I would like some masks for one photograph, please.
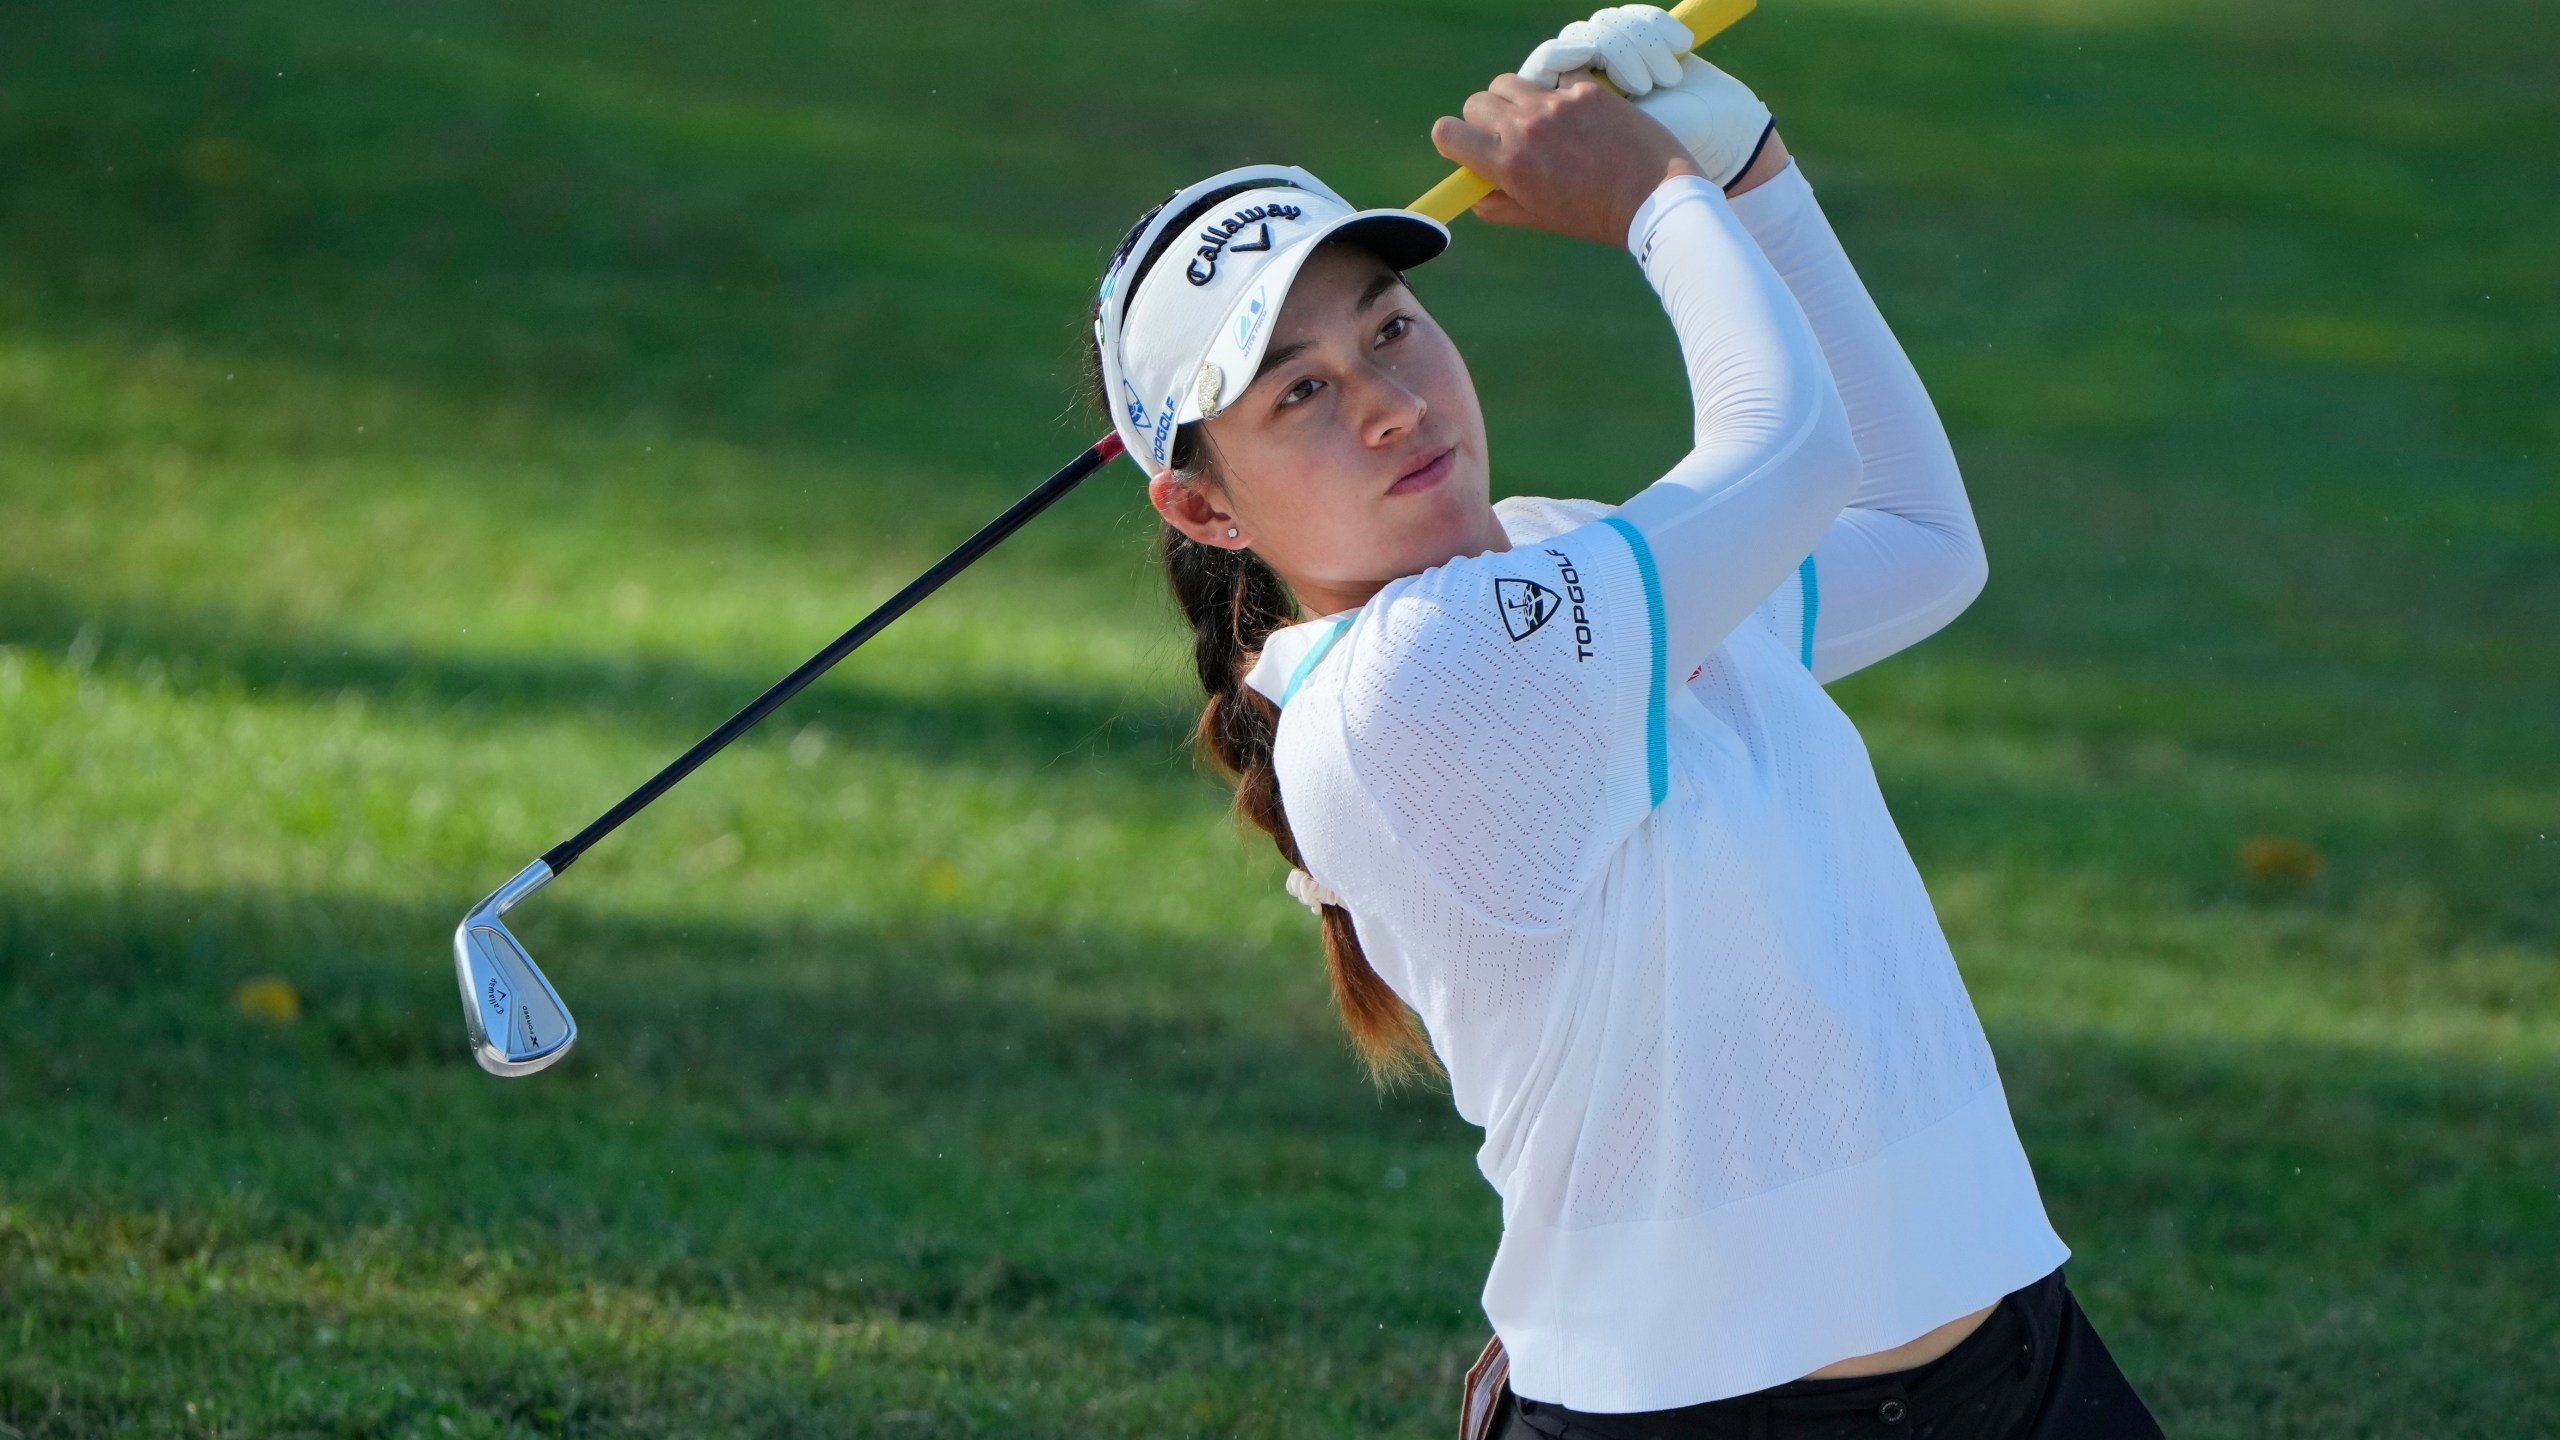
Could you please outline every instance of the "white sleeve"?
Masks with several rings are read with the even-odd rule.
[[[1795,300],[1714,185],[1690,176],[1665,183],[1638,213],[1629,240],[1678,332],[1693,391],[1696,447],[1666,475],[1610,516],[1507,551],[1462,558],[1386,586],[1348,629],[1317,704],[1336,704],[1358,789],[1383,816],[1398,845],[1482,915],[1513,927],[1552,927],[1634,825],[1668,793],[1666,698],[1794,570],[1837,515],[1859,472],[1848,424],[1816,340]]]
[[[1288,711],[1337,706],[1354,787],[1383,821],[1397,848],[1486,920],[1524,930],[1555,927],[1620,840],[1662,799],[1666,776],[1656,624],[1645,581],[1623,531],[1606,519],[1503,551],[1461,558],[1388,585],[1364,607]],[[1318,876],[1350,895],[1358,876]],[[1293,816],[1306,798],[1283,788]]]
[[[1689,375],[1693,407],[1693,449],[1662,479],[1627,502],[1619,512],[1644,571],[1658,578],[1661,661],[1668,685],[1681,683],[1800,566],[1831,526],[1860,475],[1850,424],[1819,343],[1796,299],[1715,185],[1686,176],[1661,186],[1634,219],[1629,240],[1674,326]]]
[[[1846,409],[1861,467],[1857,488],[1790,585],[1801,590],[1796,604],[1772,606],[1803,628],[1782,638],[1794,645],[1802,635],[1806,662],[1820,681],[1835,679],[1912,645],[1947,624],[1978,595],[1988,575],[1984,552],[1951,447],[1925,388],[1851,265],[1800,170],[1793,165],[1733,202],[1733,208],[1805,311]]]

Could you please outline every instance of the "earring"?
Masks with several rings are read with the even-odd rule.
[[[1239,537],[1239,532],[1238,528],[1230,526],[1225,533],[1228,539],[1235,539]]]

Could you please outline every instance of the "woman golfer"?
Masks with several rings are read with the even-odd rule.
[[[1409,211],[1356,211],[1302,170],[1253,166],[1192,185],[1140,222],[1108,267],[1096,314],[1096,370],[1114,421],[1164,520],[1163,554],[1208,695],[1198,734],[1292,866],[1291,891],[1321,912],[1334,985],[1355,1042],[1377,1069],[1438,1060],[1503,1206],[1504,1232],[1482,1298],[1498,1338],[1470,1385],[1473,1414],[1500,1436],[2155,1436],[2159,1431],[2077,1307],[1979,1024],[1855,730],[1821,685],[1914,644],[1964,609],[1986,574],[1971,513],[1934,408],[1753,96],[1687,52],[1687,32],[1651,7],[1621,7],[1574,26],[1434,128],[1435,144],[1497,185],[1480,216],[1627,247],[1658,295],[1681,345],[1693,397],[1694,449],[1632,499],[1491,501],[1484,418],[1460,353],[1401,279],[1448,244],[1442,227]],[[1627,489],[1616,477],[1571,474],[1533,483]],[[1635,104],[1579,73],[1597,65]]]

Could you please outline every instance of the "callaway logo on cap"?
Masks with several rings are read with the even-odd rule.
[[[1293,167],[1246,167],[1202,180],[1170,198],[1117,254],[1101,287],[1096,333],[1116,428],[1132,459],[1151,475],[1168,464],[1177,427],[1214,416],[1250,384],[1268,344],[1272,321],[1300,269],[1323,241],[1339,237],[1359,243],[1399,271],[1429,260],[1445,250],[1449,233],[1439,223],[1409,210],[1356,210],[1313,176]],[[1130,294],[1122,293],[1130,272],[1159,244],[1171,222],[1212,194],[1221,198],[1185,222],[1190,234],[1166,239],[1161,257]]]

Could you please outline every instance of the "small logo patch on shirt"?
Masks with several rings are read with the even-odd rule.
[[[1517,642],[1536,632],[1555,614],[1561,602],[1556,593],[1532,581],[1514,578],[1498,578],[1496,582],[1496,599],[1504,625],[1511,639]]]

